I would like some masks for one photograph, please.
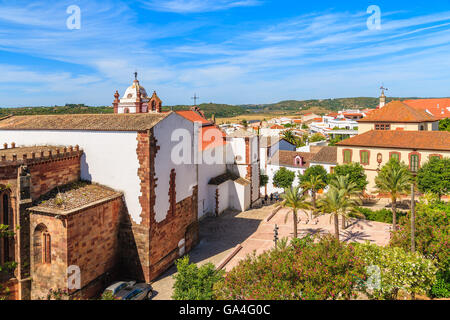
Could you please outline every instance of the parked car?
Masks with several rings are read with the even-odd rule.
[[[103,293],[103,295],[106,294],[110,294],[114,296],[115,296],[122,290],[128,287],[131,287],[137,283],[134,281],[124,282],[126,281],[118,281],[107,287]]]
[[[144,300],[151,299],[153,292],[152,286],[146,283],[139,283],[131,286],[124,287],[122,290],[118,291],[115,295],[117,299],[124,300]]]

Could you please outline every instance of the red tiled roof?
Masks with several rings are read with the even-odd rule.
[[[270,159],[268,162],[269,164],[283,166],[292,167],[305,168],[309,168],[311,160],[315,155],[315,153],[307,152],[301,152],[281,150],[278,150]],[[295,160],[297,156],[301,157],[304,162],[301,166],[295,165]]]
[[[379,131],[373,130],[368,132],[367,132],[342,141],[336,145],[341,146],[370,147],[390,148],[409,149],[450,151],[450,132],[440,131]]]
[[[185,110],[181,111],[177,111],[175,112],[188,120],[192,122],[200,122],[203,124],[211,124],[211,122],[201,116],[201,115],[194,111],[190,110]]]
[[[416,109],[400,101],[393,101],[388,104],[382,108],[372,112],[358,122],[398,122],[402,123],[409,122],[413,123],[426,122],[433,122],[439,120],[434,117],[423,110]]]
[[[427,99],[407,100],[402,102],[414,108],[423,110],[427,110],[432,113],[435,118],[441,119],[450,118],[450,98],[444,98],[440,99]]]
[[[269,128],[271,129],[284,129],[284,127],[279,125],[274,125]]]

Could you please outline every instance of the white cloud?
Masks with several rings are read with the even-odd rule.
[[[238,7],[246,7],[260,5],[262,1],[258,0],[148,0],[146,1],[141,1],[146,7],[152,10],[164,12],[183,13],[191,13],[208,12],[224,10],[233,8]]]

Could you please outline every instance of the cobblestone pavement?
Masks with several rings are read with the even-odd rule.
[[[201,265],[210,262],[217,266],[237,245],[243,242],[255,232],[261,223],[273,210],[274,206],[268,206],[239,213],[230,211],[226,212],[219,217],[207,217],[200,222],[200,240],[198,245],[189,253],[190,261]],[[169,300],[172,295],[174,281],[172,277],[176,272],[176,267],[172,265],[165,273],[152,283],[155,293],[153,299],[158,300]]]

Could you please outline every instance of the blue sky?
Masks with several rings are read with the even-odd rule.
[[[388,87],[391,96],[416,96],[435,97],[450,96],[450,2],[440,0],[378,1],[198,0],[74,1],[0,1],[0,106],[29,106],[83,103],[90,105],[110,105],[116,89],[122,94],[133,79],[132,73],[137,69],[141,83],[150,92],[156,90],[165,105],[193,103],[190,98],[196,92],[200,97],[200,102],[211,102],[235,104],[276,102],[289,99],[306,99],[369,96],[378,96],[381,83]],[[371,5],[378,5],[381,11],[381,30],[370,30],[367,26],[368,15],[367,8]],[[66,11],[70,5],[77,5],[81,10],[81,29],[67,29],[66,22],[70,15]]]

